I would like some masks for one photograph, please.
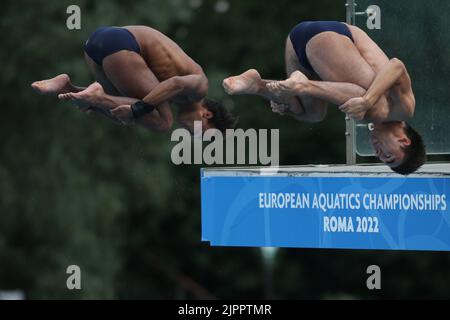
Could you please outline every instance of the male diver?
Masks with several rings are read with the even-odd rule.
[[[425,146],[421,137],[407,122],[414,114],[416,105],[410,77],[404,64],[397,58],[389,59],[376,43],[361,29],[344,23],[331,21],[302,22],[291,31],[286,43],[286,67],[288,79],[284,81],[263,80],[257,71],[252,69],[239,76],[224,79],[224,88],[230,95],[247,94],[261,96],[271,101],[272,110],[276,113],[289,115],[300,121],[319,122],[325,119],[328,103],[340,106],[340,110],[352,118],[374,124],[371,134],[371,142],[378,157],[396,172],[405,175],[411,174],[420,168],[426,160]]]
[[[96,112],[123,124],[135,123],[155,132],[166,132],[172,127],[174,121],[170,103],[176,104],[179,108],[177,122],[193,134],[195,121],[202,121],[204,130],[215,128],[222,131],[234,126],[235,118],[220,104],[206,98],[208,90],[208,80],[201,67],[192,59],[173,41],[157,30],[144,26],[128,26],[126,27],[102,27],[94,32],[84,46],[85,58],[88,67],[97,80],[87,88],[76,87],[72,84],[68,75],[64,74],[49,80],[39,81],[32,84],[33,88],[42,94],[58,96],[62,100],[71,100],[84,112]]]

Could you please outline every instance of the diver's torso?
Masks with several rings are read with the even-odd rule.
[[[160,32],[149,27],[141,26],[127,26],[126,28],[135,36],[141,48],[141,55],[146,62],[150,69],[161,82],[176,76],[184,76],[194,74],[203,74],[202,68],[192,59],[172,40]]]

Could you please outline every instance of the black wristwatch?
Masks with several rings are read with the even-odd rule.
[[[134,119],[137,120],[138,120],[144,116],[145,115],[152,112],[156,108],[154,105],[146,103],[147,102],[141,101],[139,101],[134,104],[131,107]]]

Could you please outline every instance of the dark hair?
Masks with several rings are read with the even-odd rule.
[[[411,141],[411,145],[404,149],[405,155],[405,159],[401,165],[391,169],[394,171],[402,175],[407,175],[411,174],[415,172],[423,166],[427,159],[426,148],[423,139],[420,134],[407,123],[406,124],[405,133]]]
[[[219,130],[223,133],[225,133],[227,129],[234,129],[237,123],[237,118],[221,104],[215,101],[208,99],[204,99],[204,105],[209,111],[213,113],[213,117],[209,121],[213,124],[215,128]]]

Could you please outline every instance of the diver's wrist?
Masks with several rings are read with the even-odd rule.
[[[372,109],[378,100],[374,95],[368,94],[363,97],[367,106],[367,110],[368,110]]]
[[[139,101],[137,102],[131,106],[131,109],[133,116],[134,121],[137,121],[147,114],[151,113],[152,112],[156,109],[156,106],[147,103],[143,101]]]

